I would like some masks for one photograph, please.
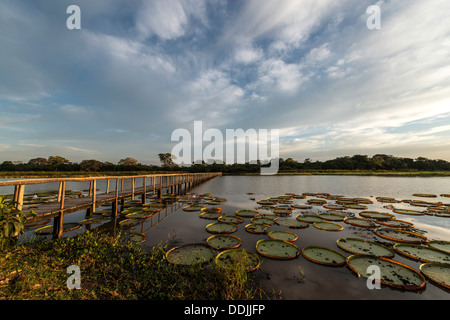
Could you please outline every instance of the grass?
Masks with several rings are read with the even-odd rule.
[[[28,240],[16,246],[8,248],[0,248],[0,299],[11,300],[22,300],[26,299],[39,300],[53,299],[74,300],[100,300],[113,299],[136,300],[153,299],[162,300],[245,300],[270,298],[260,285],[238,265],[231,269],[224,269],[213,262],[203,266],[182,267],[168,264],[165,258],[167,245],[156,246],[146,250],[134,243],[127,241],[122,237],[95,232],[87,232],[75,237],[56,240],[40,239]],[[81,289],[68,290],[67,279],[71,276],[65,272],[70,265],[78,265],[81,271]]]
[[[300,170],[284,171],[280,171],[275,175],[341,175],[364,176],[386,176],[409,177],[446,177],[450,176],[450,171],[391,171],[383,170],[385,171],[371,170],[333,170]],[[260,175],[259,171],[258,173],[249,173],[235,174],[238,175]]]

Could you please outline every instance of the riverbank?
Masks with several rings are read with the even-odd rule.
[[[391,171],[357,170],[296,170],[294,171],[280,171],[275,175],[340,175],[371,176],[388,176],[411,177],[450,177],[450,171]],[[159,174],[184,173],[181,171],[157,171],[153,172],[141,171],[123,171],[101,172],[66,172],[62,171],[58,172],[53,171],[31,172],[0,172],[0,179],[35,178],[47,178],[70,177],[89,177],[93,176],[97,177],[106,176],[123,176],[142,175]],[[222,175],[253,176],[260,175],[260,172],[239,172],[233,173],[227,172]]]
[[[37,300],[57,299],[68,300],[107,300],[111,299],[142,300],[238,300],[266,299],[261,288],[238,265],[231,269],[220,268],[214,262],[201,266],[184,267],[168,264],[164,254],[168,249],[167,244],[146,248],[117,236],[115,237],[104,233],[87,232],[75,237],[56,240],[38,239],[30,240],[8,249],[2,249],[0,255],[0,299],[9,300],[22,300],[26,299]],[[67,273],[67,268],[72,265],[80,267],[80,290],[68,290],[67,281],[71,275]]]

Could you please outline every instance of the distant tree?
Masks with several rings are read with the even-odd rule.
[[[171,154],[172,153],[159,153],[158,156],[161,162],[164,167],[177,167],[178,165],[173,162],[173,159],[176,159],[176,156]]]
[[[102,168],[103,164],[102,162],[97,160],[92,159],[90,160],[85,160],[81,161],[80,165],[80,169],[83,171],[94,171],[94,172],[98,171]]]
[[[137,163],[139,162],[135,159],[131,157],[126,157],[128,158],[122,159],[117,163],[120,165],[124,165],[131,166],[139,164]]]
[[[34,158],[29,160],[28,163],[28,165],[35,167],[40,167],[47,166],[48,164],[48,160],[46,158],[38,157],[39,158]]]
[[[70,161],[67,159],[63,157],[59,156],[49,156],[48,161],[48,165],[55,167],[55,171],[57,171],[60,166],[66,164],[70,164]]]

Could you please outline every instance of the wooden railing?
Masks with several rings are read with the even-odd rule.
[[[42,205],[35,209],[36,217],[31,217],[26,221],[37,221],[50,218],[55,216],[55,229],[58,237],[62,232],[62,226],[64,214],[88,208],[90,213],[94,213],[97,206],[112,202],[113,214],[117,216],[118,204],[119,200],[124,201],[124,199],[129,197],[133,198],[137,195],[141,195],[141,202],[145,203],[147,194],[151,193],[161,198],[164,190],[178,194],[191,188],[205,181],[223,175],[219,172],[209,173],[156,174],[128,176],[81,177],[77,178],[49,178],[16,180],[0,181],[0,187],[14,187],[13,199],[17,204],[18,209],[22,210],[24,203],[25,187],[28,185],[33,185],[49,183],[59,183],[57,202]],[[90,182],[89,196],[75,199],[65,199],[66,185],[69,182]],[[97,190],[98,182],[103,180],[107,182],[104,192]],[[124,190],[124,182],[131,182],[131,189]],[[136,183],[136,179],[142,179],[142,185],[137,187]],[[111,181],[115,184],[114,191],[111,191]]]

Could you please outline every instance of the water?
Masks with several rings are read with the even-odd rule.
[[[223,176],[206,182],[191,191],[195,193],[210,193],[229,200],[221,206],[223,214],[233,215],[237,210],[258,208],[255,200],[265,199],[289,192],[299,194],[306,192],[317,193],[327,193],[349,197],[361,197],[370,199],[375,203],[368,205],[370,210],[392,213],[384,207],[386,203],[377,202],[375,198],[379,196],[393,197],[399,200],[408,199],[417,199],[450,203],[450,198],[413,198],[412,193],[450,194],[450,177],[385,177],[363,176]],[[409,292],[383,287],[379,289],[367,289],[365,278],[357,278],[347,267],[332,267],[319,265],[309,261],[301,255],[293,260],[277,260],[260,257],[261,263],[260,268],[252,274],[268,289],[281,294],[282,298],[290,300],[307,299],[450,299],[450,291],[441,288],[428,281],[425,290],[418,292]],[[199,212],[186,212],[181,209],[184,204],[175,203],[151,218],[145,220],[131,231],[145,233],[146,239],[142,245],[146,248],[169,241],[171,246],[189,243],[205,243],[210,234],[204,228],[213,221],[199,218]],[[304,246],[315,245],[327,247],[343,253],[346,257],[350,255],[337,247],[336,242],[339,238],[352,237],[389,242],[376,236],[371,229],[361,228],[338,222],[345,227],[343,231],[335,232],[320,230],[311,225],[304,229],[292,229],[274,224],[269,230],[286,230],[296,233],[299,238],[295,243],[301,250]],[[429,240],[450,240],[450,218],[443,218],[432,216],[413,216],[396,214],[397,218],[414,223],[416,228],[422,231]],[[238,231],[232,234],[242,238],[242,247],[256,253],[255,247],[258,240],[268,238],[267,235],[250,234],[243,229],[251,220],[247,217],[243,224],[238,225]],[[414,261],[396,254],[394,260],[408,265],[417,270],[422,263]],[[65,215],[65,222],[79,221],[84,218],[85,211]],[[85,226],[63,235],[69,236],[85,231]],[[400,208],[412,208],[408,203],[397,203],[393,206]],[[110,221],[100,225],[100,228],[109,228],[117,223]],[[295,210],[288,219],[294,219],[302,210]],[[293,200],[298,204],[306,204],[306,199]],[[316,206],[311,211],[325,210],[321,207]],[[78,188],[72,190],[86,189],[89,185]],[[349,210],[356,214],[361,210]],[[271,213],[261,209],[260,213]],[[411,209],[421,210],[420,206]],[[32,230],[26,234],[31,237]],[[305,274],[301,276],[300,267]]]

